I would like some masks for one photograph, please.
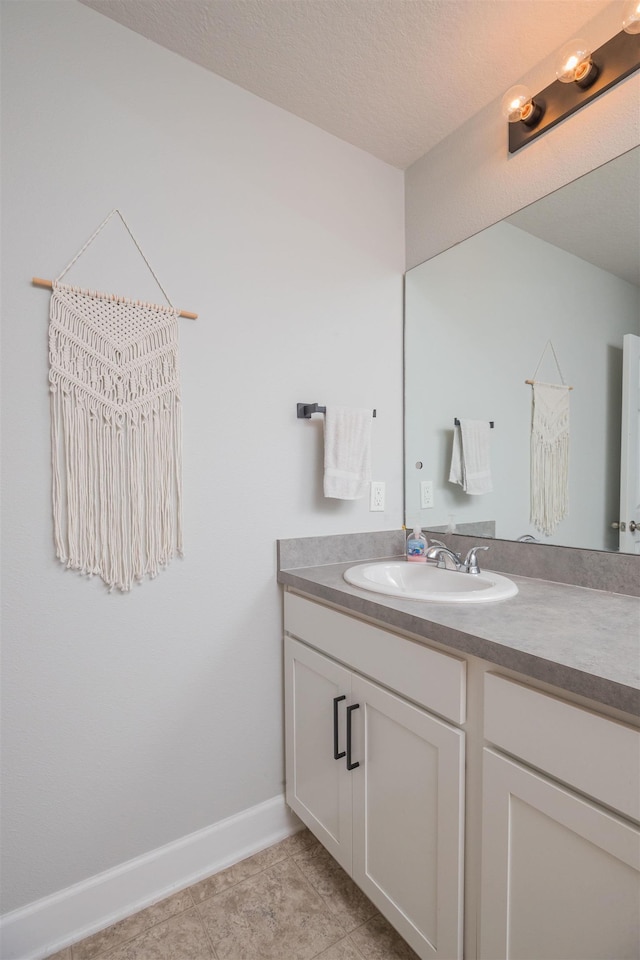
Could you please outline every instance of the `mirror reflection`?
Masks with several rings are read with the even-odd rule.
[[[408,528],[417,523],[427,530],[448,530],[512,540],[527,539],[567,546],[640,552],[640,493],[638,378],[640,331],[640,148],[635,149],[407,272],[405,280],[405,522]],[[550,534],[531,521],[531,434],[533,381],[569,385],[569,464],[566,485],[567,513]],[[481,434],[491,477],[479,489],[491,491],[472,495],[450,480],[456,419],[495,424]]]

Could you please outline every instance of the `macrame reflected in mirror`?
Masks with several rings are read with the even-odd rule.
[[[52,284],[49,331],[53,511],[56,557],[68,567],[87,575],[99,575],[108,587],[128,591],[136,581],[155,576],[176,556],[182,556],[182,441],[177,309],[70,286],[59,282],[77,257]],[[116,210],[112,212],[77,256],[85,250]]]
[[[547,536],[553,535],[561,521],[568,515],[569,448],[569,398],[572,387],[565,384],[561,368],[552,342],[548,339],[532,378],[526,381],[532,388],[531,464],[530,501],[530,521],[538,531]],[[548,383],[537,381],[536,376],[547,350],[551,349],[561,383]]]

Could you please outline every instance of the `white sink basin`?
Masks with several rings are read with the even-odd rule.
[[[480,603],[504,600],[518,593],[518,587],[506,577],[490,571],[483,571],[477,575],[437,568],[434,564],[397,560],[373,562],[350,567],[343,575],[345,580],[354,586],[391,596],[433,602],[462,603]]]

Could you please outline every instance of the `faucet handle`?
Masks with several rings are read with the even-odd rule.
[[[460,554],[455,553],[445,546],[438,546],[436,545],[429,548],[426,554],[427,561],[433,560],[437,562],[438,568],[442,568],[454,570],[459,570],[463,568],[460,562]]]
[[[490,548],[487,546],[477,546],[471,548],[468,552],[465,559],[464,564],[468,573],[473,574],[480,574],[480,569],[477,558],[477,551],[485,551]]]
[[[439,562],[440,559],[438,554],[439,548],[446,548],[446,545],[441,541],[435,538],[431,540],[426,552],[426,558],[427,562]]]
[[[434,549],[441,548],[448,552],[459,560],[461,555],[461,554],[456,552],[441,541],[435,538],[431,540],[431,547],[428,549]]]

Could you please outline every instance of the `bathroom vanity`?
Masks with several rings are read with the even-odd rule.
[[[591,960],[637,958],[639,946],[640,840],[640,683],[638,678],[640,606],[638,598],[515,576],[519,595],[500,603],[462,607],[385,597],[348,585],[342,575],[354,561],[288,567],[282,550],[278,578],[284,587],[286,751],[287,802],[421,958],[501,960]]]

